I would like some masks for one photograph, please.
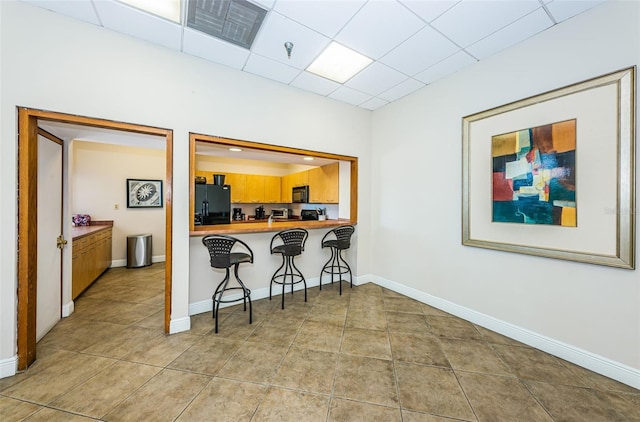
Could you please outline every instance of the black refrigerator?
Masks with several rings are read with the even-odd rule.
[[[199,184],[195,184],[195,202],[194,206],[195,220],[195,225],[204,225],[229,224],[231,219],[231,206],[230,195],[231,189],[230,185]]]

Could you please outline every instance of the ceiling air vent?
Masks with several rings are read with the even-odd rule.
[[[267,11],[245,0],[189,0],[188,7],[187,26],[189,27],[248,49],[250,48],[267,12]]]

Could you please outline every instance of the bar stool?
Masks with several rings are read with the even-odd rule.
[[[340,286],[339,290],[342,295],[342,274],[348,273],[350,278],[350,286],[353,287],[352,274],[351,270],[348,264],[341,255],[342,251],[350,248],[351,237],[355,230],[353,226],[349,225],[345,225],[334,228],[325,234],[321,241],[322,248],[329,247],[331,250],[331,257],[327,262],[322,269],[320,277],[320,291],[322,288],[322,276],[326,273],[331,274],[331,283],[333,283],[335,274],[339,277]]]
[[[284,307],[285,285],[291,284],[291,294],[293,294],[293,285],[302,282],[304,285],[305,303],[307,300],[307,291],[306,280],[294,262],[295,256],[301,255],[304,250],[304,247],[308,234],[307,230],[300,228],[293,228],[278,232],[273,237],[271,241],[270,248],[271,254],[278,253],[282,254],[282,264],[275,272],[272,277],[270,284],[270,301],[272,297],[272,287],[273,283],[282,284],[282,310]]]
[[[218,333],[219,308],[221,303],[230,303],[237,302],[241,300],[244,302],[244,311],[246,312],[248,300],[249,306],[249,321],[252,325],[252,305],[250,296],[251,292],[243,283],[238,275],[238,268],[241,263],[253,263],[253,253],[249,246],[239,239],[223,235],[207,235],[201,240],[209,252],[211,268],[226,269],[226,274],[223,280],[218,284],[212,297],[213,303],[213,317],[215,320],[215,333]],[[241,290],[241,297],[234,299],[222,299],[226,291]],[[237,287],[227,287],[230,279],[230,267],[234,266],[234,274],[239,286]],[[237,244],[241,245],[247,250],[243,252],[231,252],[232,248]]]

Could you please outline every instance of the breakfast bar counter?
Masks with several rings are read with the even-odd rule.
[[[190,236],[202,236],[210,234],[220,234],[233,235],[253,233],[276,232],[287,229],[297,227],[303,228],[308,230],[315,229],[331,228],[343,225],[356,225],[355,221],[348,219],[307,220],[284,220],[276,219],[270,223],[266,220],[260,221],[234,222],[230,224],[225,224],[202,226],[195,226],[195,230],[190,232]]]

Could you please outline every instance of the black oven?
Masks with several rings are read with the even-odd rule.
[[[308,203],[309,201],[309,186],[298,186],[292,188],[292,202],[295,203]]]

